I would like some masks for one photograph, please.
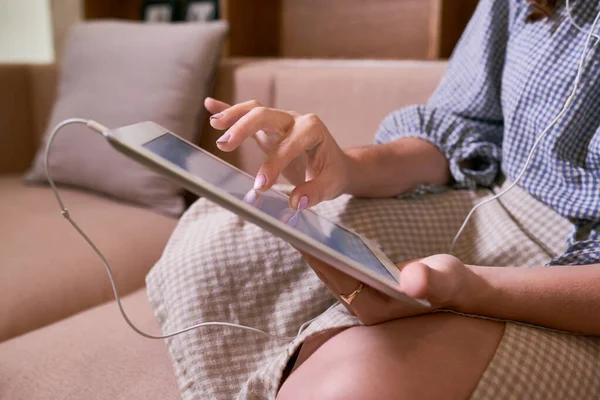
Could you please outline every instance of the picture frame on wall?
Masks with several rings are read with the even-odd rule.
[[[142,18],[145,22],[152,23],[168,23],[180,20],[180,10],[179,1],[175,0],[144,0],[142,4]]]
[[[185,8],[184,16],[184,20],[188,22],[199,22],[215,20],[219,18],[219,0],[187,0]]]

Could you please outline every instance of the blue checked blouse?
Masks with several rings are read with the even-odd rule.
[[[481,0],[450,61],[446,75],[427,104],[405,108],[390,114],[382,123],[376,137],[377,144],[405,137],[418,137],[429,141],[439,147],[449,160],[451,173],[458,187],[473,189],[478,186],[491,187],[501,173],[514,181],[521,170],[536,138],[562,108],[571,90],[587,35],[570,23],[563,3],[550,19],[529,23],[524,22],[531,9],[525,0]],[[600,45],[592,38],[590,55],[584,69],[576,99],[562,119],[554,126],[539,146],[530,166],[519,185],[574,223],[573,233],[568,239],[568,252],[550,261],[549,265],[586,264],[600,263]],[[585,30],[589,30],[600,7],[597,0],[572,0],[571,5],[573,19]],[[464,160],[470,160],[469,167],[465,167]]]

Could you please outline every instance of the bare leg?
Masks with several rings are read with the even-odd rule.
[[[311,354],[300,354],[298,360],[299,365],[284,383],[278,395],[278,400],[304,399],[384,400],[389,399],[464,399],[469,397],[494,354],[504,332],[504,324],[495,322],[443,313],[438,313],[392,321],[375,326],[350,328],[325,340],[319,348],[310,342],[307,348],[315,352]],[[322,338],[312,339],[318,343]]]

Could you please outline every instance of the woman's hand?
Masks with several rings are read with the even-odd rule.
[[[255,137],[261,149],[267,154],[267,158],[260,168],[255,181],[255,189],[263,191],[268,190],[282,173],[295,187],[290,196],[290,208],[301,210],[325,200],[333,199],[346,191],[349,179],[349,158],[339,147],[321,120],[313,114],[303,115],[293,112],[263,107],[256,101],[250,101],[232,106],[208,97],[205,101],[205,106],[212,114],[210,123],[216,129],[227,131],[216,141],[220,149],[227,152],[235,150],[245,140],[250,137]]]
[[[431,312],[439,308],[458,309],[464,298],[469,279],[472,274],[471,270],[455,257],[448,255],[436,255],[421,259],[402,263],[397,265],[400,270],[400,290],[410,297],[417,299],[425,299],[431,303],[431,308],[394,299],[364,284],[363,290],[354,299],[350,305],[342,300],[341,294],[347,295],[355,291],[360,285],[359,281],[328,265],[307,254],[303,253],[304,257],[319,277],[340,301],[344,305],[366,325],[373,325],[387,321]]]

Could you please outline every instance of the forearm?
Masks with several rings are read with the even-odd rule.
[[[386,144],[366,147],[349,149],[345,151],[348,157],[350,178],[346,193],[361,197],[389,197],[410,191],[422,184],[437,184],[442,185],[448,183],[450,176],[448,162],[445,157],[433,144],[418,138],[404,138]]]
[[[460,304],[456,307],[457,311],[496,318],[519,321],[574,332],[596,335],[600,335],[600,264],[580,266],[561,266],[526,268],[496,267],[469,267],[473,272],[469,277],[465,294]]]

